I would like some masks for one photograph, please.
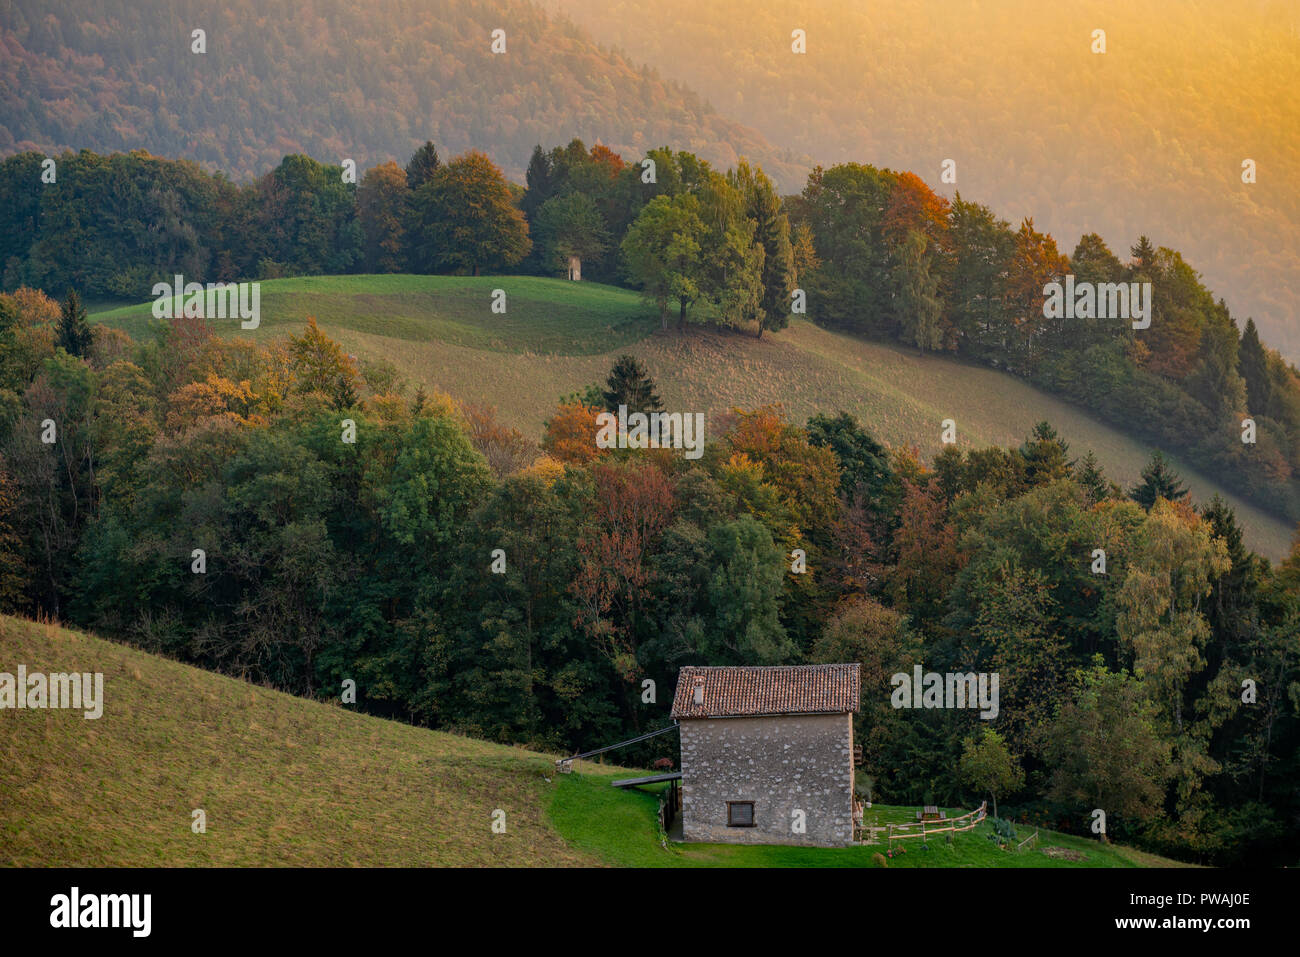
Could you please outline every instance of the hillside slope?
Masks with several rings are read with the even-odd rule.
[[[352,157],[360,170],[393,158],[403,166],[420,143],[431,138],[445,157],[472,148],[483,149],[519,181],[533,146],[565,143],[575,136],[603,143],[633,159],[662,144],[696,151],[726,168],[745,154],[781,176],[801,176],[803,163],[789,161],[757,132],[725,119],[688,90],[604,47],[563,17],[545,13],[525,0],[303,0],[289,8],[262,0],[229,0],[219,5],[197,0],[100,0],[91,14],[69,0],[3,0],[0,4],[0,157],[28,149],[51,153],[88,148],[102,153],[139,150],[196,161],[240,180],[259,175],[299,151],[334,163]],[[191,33],[206,30],[206,53],[192,53]],[[492,53],[492,33],[505,30],[505,53]]]
[[[14,673],[21,662],[31,672],[99,671],[104,674],[104,715],[89,721],[76,711],[0,711],[0,866],[419,866],[442,865],[545,866],[593,864],[596,858],[569,848],[545,819],[552,760],[536,754],[374,718],[241,682],[75,632],[0,616],[0,672]],[[207,833],[191,833],[192,810],[206,811]],[[506,812],[506,833],[492,833],[492,814],[498,807]]]
[[[0,866],[872,866],[876,848],[822,849],[678,844],[665,850],[656,839],[654,794],[613,790],[608,782],[627,771],[578,761],[573,775],[555,776],[552,757],[382,720],[244,683],[56,626],[0,616],[0,672],[103,672],[103,716],[92,721],[71,710],[4,710],[0,724]],[[950,847],[903,857],[890,866],[1170,866],[1176,862],[1043,830],[1039,850],[1009,856],[986,841],[987,824]],[[912,809],[876,808],[875,823],[904,819]],[[1082,854],[1076,858],[1040,857],[1043,848],[1067,848]],[[192,810],[206,811],[206,833],[192,832]],[[495,810],[506,811],[506,832],[492,833]]]
[[[691,329],[686,336],[660,331],[659,321],[634,293],[611,287],[528,277],[350,276],[279,280],[263,283],[261,326],[251,335],[266,338],[298,331],[309,314],[352,353],[389,361],[413,385],[440,388],[461,399],[496,406],[501,421],[538,439],[559,397],[603,380],[618,353],[629,352],[646,362],[669,409],[716,413],[779,402],[800,423],[817,411],[852,413],[877,436],[893,445],[916,446],[927,460],[941,449],[941,421],[955,419],[959,445],[1019,445],[1039,420],[1049,420],[1079,457],[1093,449],[1110,477],[1126,487],[1134,483],[1154,450],[1021,380],[995,370],[829,331],[804,321],[763,339]],[[1251,547],[1274,560],[1288,553],[1292,528],[1176,461],[1197,502],[1219,493],[1234,508]],[[94,318],[141,337],[152,322],[149,304],[100,311]],[[488,303],[495,287],[507,290],[508,313],[492,315]],[[221,325],[222,334],[238,334],[236,322]]]

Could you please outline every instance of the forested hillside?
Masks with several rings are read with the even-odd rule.
[[[1300,13],[1294,3],[1272,0],[1225,4],[1204,0],[1168,0],[1123,5],[1112,0],[963,2],[956,0],[815,0],[793,5],[775,0],[662,0],[650,17],[636,0],[546,0],[603,40],[687,83],[726,115],[752,125],[788,150],[810,153],[823,165],[855,160],[916,172],[949,196],[979,197],[1013,222],[1027,215],[1066,246],[1090,231],[1127,245],[1141,234],[1184,252],[1238,316],[1253,316],[1267,340],[1293,360],[1300,357],[1300,107]],[[807,55],[791,54],[791,30],[806,29]],[[1257,183],[1243,184],[1241,163],[1248,157],[1258,162]],[[956,183],[939,183],[941,162],[956,160]],[[1094,29],[1106,30],[1106,53],[1092,53]],[[770,170],[791,193],[803,185]]]
[[[1294,526],[1300,515],[1300,372],[1264,343],[1252,321],[1241,321],[1176,248],[1155,245],[1145,235],[1126,250],[1093,233],[1083,236],[1069,253],[1029,218],[1015,226],[973,198],[946,199],[915,174],[853,163],[812,171],[801,194],[781,200],[765,172],[743,161],[724,173],[688,151],[659,147],[646,151],[656,177],[607,148],[575,141],[531,154],[521,192],[483,152],[442,158],[433,142],[420,147],[403,168],[392,161],[366,169],[354,186],[339,167],[294,154],[250,184],[238,186],[191,163],[133,154],[62,153],[57,184],[41,185],[43,156],[27,151],[0,162],[0,259],[4,259],[3,287],[145,300],[177,274],[208,281],[370,272],[563,274],[570,260],[581,260],[585,277],[638,288],[668,328],[705,324],[756,336],[786,327],[801,301],[816,323],[928,351],[955,354],[1032,381],[1147,443],[1176,452],[1193,466]],[[1145,329],[1107,308],[1089,316],[1048,315],[1046,289],[1068,277],[1086,284],[1147,287]]]
[[[1129,492],[1043,422],[1012,447],[946,446],[927,467],[908,448],[887,449],[849,414],[793,419],[770,407],[711,417],[703,455],[692,460],[671,449],[603,448],[593,440],[598,410],[580,396],[555,403],[540,442],[501,425],[490,410],[426,390],[401,396],[381,369],[356,361],[312,323],[290,337],[259,341],[214,336],[204,320],[175,320],[141,343],[98,325],[88,337],[74,296],[59,305],[31,290],[0,296],[0,609],[59,618],[171,657],[313,697],[355,682],[359,709],[484,738],[570,752],[654,728],[681,665],[858,662],[864,667],[856,734],[879,801],[955,805],[979,783],[956,768],[976,752],[1014,771],[999,798],[1048,826],[1080,833],[1092,807],[1106,807],[1113,837],[1194,862],[1291,864],[1296,858],[1296,622],[1300,617],[1300,547],[1275,568],[1246,549],[1233,511],[1218,499],[1193,508],[1169,466],[1157,458]],[[913,667],[1002,675],[996,733],[971,709],[901,710],[890,705],[890,676]],[[603,405],[658,406],[656,383],[635,361],[618,361],[597,392]],[[647,677],[661,690],[654,709],[642,696]]]
[[[720,116],[687,89],[596,44],[572,24],[519,0],[305,0],[291,7],[259,0],[106,0],[89,13],[72,0],[0,0],[0,157],[29,148],[49,153],[86,148],[104,152],[139,149],[190,159],[241,180],[263,172],[289,153],[304,152],[337,163],[351,157],[361,167],[407,156],[428,137],[454,153],[473,147],[487,150],[518,180],[534,144],[579,136],[633,155],[664,142],[681,143],[726,166],[744,154],[793,179],[805,168],[782,158],[760,135]],[[489,46],[493,29],[505,29],[506,54],[494,55]],[[191,53],[191,32],[206,30],[206,54]]]

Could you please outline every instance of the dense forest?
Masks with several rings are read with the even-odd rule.
[[[574,142],[547,150],[535,146],[520,190],[481,152],[445,159],[427,142],[401,167],[389,160],[346,181],[343,168],[293,154],[251,184],[236,185],[191,163],[132,154],[65,153],[55,161],[56,183],[42,184],[44,156],[24,152],[0,162],[0,249],[4,288],[144,300],[176,274],[201,282],[329,273],[521,271],[561,277],[571,256],[582,261],[584,277],[641,289],[680,330],[697,321],[757,335],[786,326],[802,293],[810,320],[862,334],[968,358],[1028,379],[1142,439],[1176,453],[1253,502],[1292,523],[1300,521],[1300,372],[1262,342],[1253,321],[1239,322],[1179,252],[1142,238],[1117,254],[1096,234],[1083,235],[1068,254],[1029,218],[1014,226],[959,193],[951,203],[915,175],[851,163],[812,171],[801,194],[781,198],[765,172],[743,161],[725,175],[692,153],[657,147],[633,164],[606,147]],[[1047,319],[1043,287],[1069,274],[1084,283],[1151,283],[1151,328],[1136,331],[1124,318]],[[1242,442],[1245,419],[1254,421],[1254,443]]]
[[[743,154],[793,180],[807,170],[802,157],[794,161],[755,132],[720,116],[686,88],[597,44],[568,20],[520,0],[301,0],[286,17],[280,4],[251,0],[103,0],[91,16],[72,0],[0,0],[0,156],[32,149],[54,154],[68,148],[109,152],[139,149],[189,159],[239,180],[249,180],[291,153],[305,153],[339,163],[350,157],[362,168],[413,151],[428,135],[454,153],[473,148],[489,151],[513,177],[520,177],[533,145],[555,138],[555,129],[593,141],[602,135],[612,148],[631,156],[662,142],[681,143],[726,166]],[[506,54],[494,55],[490,47],[494,29],[505,29]],[[206,53],[191,53],[193,30],[205,30]]]
[[[5,609],[56,617],[170,656],[309,696],[333,697],[351,679],[365,710],[496,740],[575,751],[663,725],[679,665],[860,661],[864,709],[857,719],[867,785],[877,801],[958,804],[992,793],[1006,812],[1083,834],[1094,807],[1106,809],[1112,837],[1201,862],[1295,864],[1300,742],[1300,548],[1277,569],[1244,548],[1232,512],[1216,500],[1193,510],[1178,479],[1158,457],[1127,494],[1043,423],[1018,448],[947,449],[927,468],[910,451],[884,449],[861,424],[840,413],[789,423],[777,409],[738,410],[712,426],[705,454],[693,462],[670,449],[602,450],[592,441],[600,408],[658,406],[651,371],[620,359],[606,382],[559,401],[539,444],[496,423],[491,409],[461,406],[440,392],[403,395],[310,324],[298,335],[264,344],[214,335],[203,319],[176,319],[143,343],[88,323],[75,292],[59,303],[26,288],[0,297],[0,601]],[[994,722],[960,709],[895,710],[890,675],[925,670],[999,673],[1001,705]]]
[[[944,159],[956,161],[956,181],[936,188],[981,197],[1014,221],[1032,215],[1040,228],[1055,235],[1148,236],[1185,252],[1241,315],[1254,317],[1266,339],[1293,361],[1300,358],[1300,141],[1300,12],[1291,0],[1252,0],[1230,6],[1208,0],[1155,0],[1121,5],[1108,0],[960,2],[952,0],[904,0],[867,4],[851,0],[817,0],[793,5],[775,0],[660,0],[650,18],[634,0],[541,0],[543,6],[566,14],[596,37],[686,83],[724,114],[759,130],[771,141],[828,165],[869,157],[881,165],[916,171],[936,185]],[[791,32],[805,29],[807,55],[791,55]],[[1243,184],[1241,163],[1250,157],[1259,165],[1256,183]],[[1093,30],[1106,32],[1106,53],[1093,53]],[[783,191],[802,185],[770,169]]]
[[[1217,499],[1193,508],[1179,478],[1159,455],[1127,491],[1043,422],[1018,448],[946,449],[927,465],[842,413],[789,422],[778,408],[738,410],[711,426],[704,456],[690,461],[669,449],[601,450],[593,440],[601,409],[659,409],[652,371],[627,357],[601,382],[560,400],[540,438],[500,426],[493,410],[402,387],[384,367],[349,356],[313,324],[288,339],[254,344],[183,313],[141,343],[88,321],[79,293],[138,295],[176,271],[204,280],[337,271],[531,271],[558,275],[576,255],[589,273],[637,285],[681,334],[700,321],[744,336],[784,327],[801,292],[815,321],[967,356],[1043,382],[1213,464],[1221,454],[1249,489],[1291,508],[1297,374],[1217,302],[1178,253],[1140,239],[1123,259],[1090,234],[1067,256],[1028,220],[1014,230],[983,205],[938,197],[917,176],[853,164],[814,170],[801,194],[781,199],[763,171],[743,163],[723,175],[691,153],[651,150],[652,169],[579,142],[533,153],[522,190],[479,152],[444,160],[432,143],[345,183],[342,169],[296,154],[247,186],[148,154],[58,156],[56,182],[39,186],[43,157],[24,153],[4,161],[6,281],[24,284],[0,297],[0,606],[61,618],[172,656],[304,694],[329,695],[351,678],[367,710],[498,740],[562,750],[611,741],[661,724],[679,665],[860,661],[866,675],[858,730],[872,792],[881,800],[954,804],[987,791],[1028,818],[1076,832],[1102,806],[1114,835],[1172,855],[1214,863],[1294,863],[1300,745],[1300,546],[1277,569],[1245,548],[1232,511]],[[1042,284],[1067,272],[1098,280],[1148,280],[1156,291],[1151,328],[1135,332],[1126,321],[1045,319]],[[961,710],[895,711],[889,676],[912,669],[1001,674],[1001,708],[993,723]],[[1233,420],[1248,408],[1260,420],[1260,443],[1243,448]]]

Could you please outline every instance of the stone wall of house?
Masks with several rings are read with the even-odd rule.
[[[683,836],[686,841],[841,846],[852,842],[852,805],[854,776],[851,715],[789,715],[739,718],[684,719],[680,720]],[[754,827],[728,826],[728,802],[754,801]],[[805,833],[795,832],[796,811],[803,811]]]

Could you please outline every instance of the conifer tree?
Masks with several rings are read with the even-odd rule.
[[[434,173],[441,164],[436,148],[431,141],[426,141],[424,145],[419,148],[412,157],[406,168],[407,185],[414,192],[431,180]]]
[[[1188,495],[1188,489],[1182,484],[1181,479],[1170,467],[1162,452],[1157,451],[1148,465],[1141,473],[1142,481],[1131,491],[1130,496],[1148,511],[1160,497],[1172,502],[1177,501]]]
[[[606,409],[617,414],[620,405],[626,405],[629,412],[648,412],[662,411],[663,405],[655,390],[654,382],[643,365],[633,356],[624,354],[617,359],[607,379],[607,390],[603,392]]]
[[[87,321],[87,314],[76,291],[70,290],[62,307],[59,328],[58,343],[71,355],[85,358],[88,354],[94,338]]]

